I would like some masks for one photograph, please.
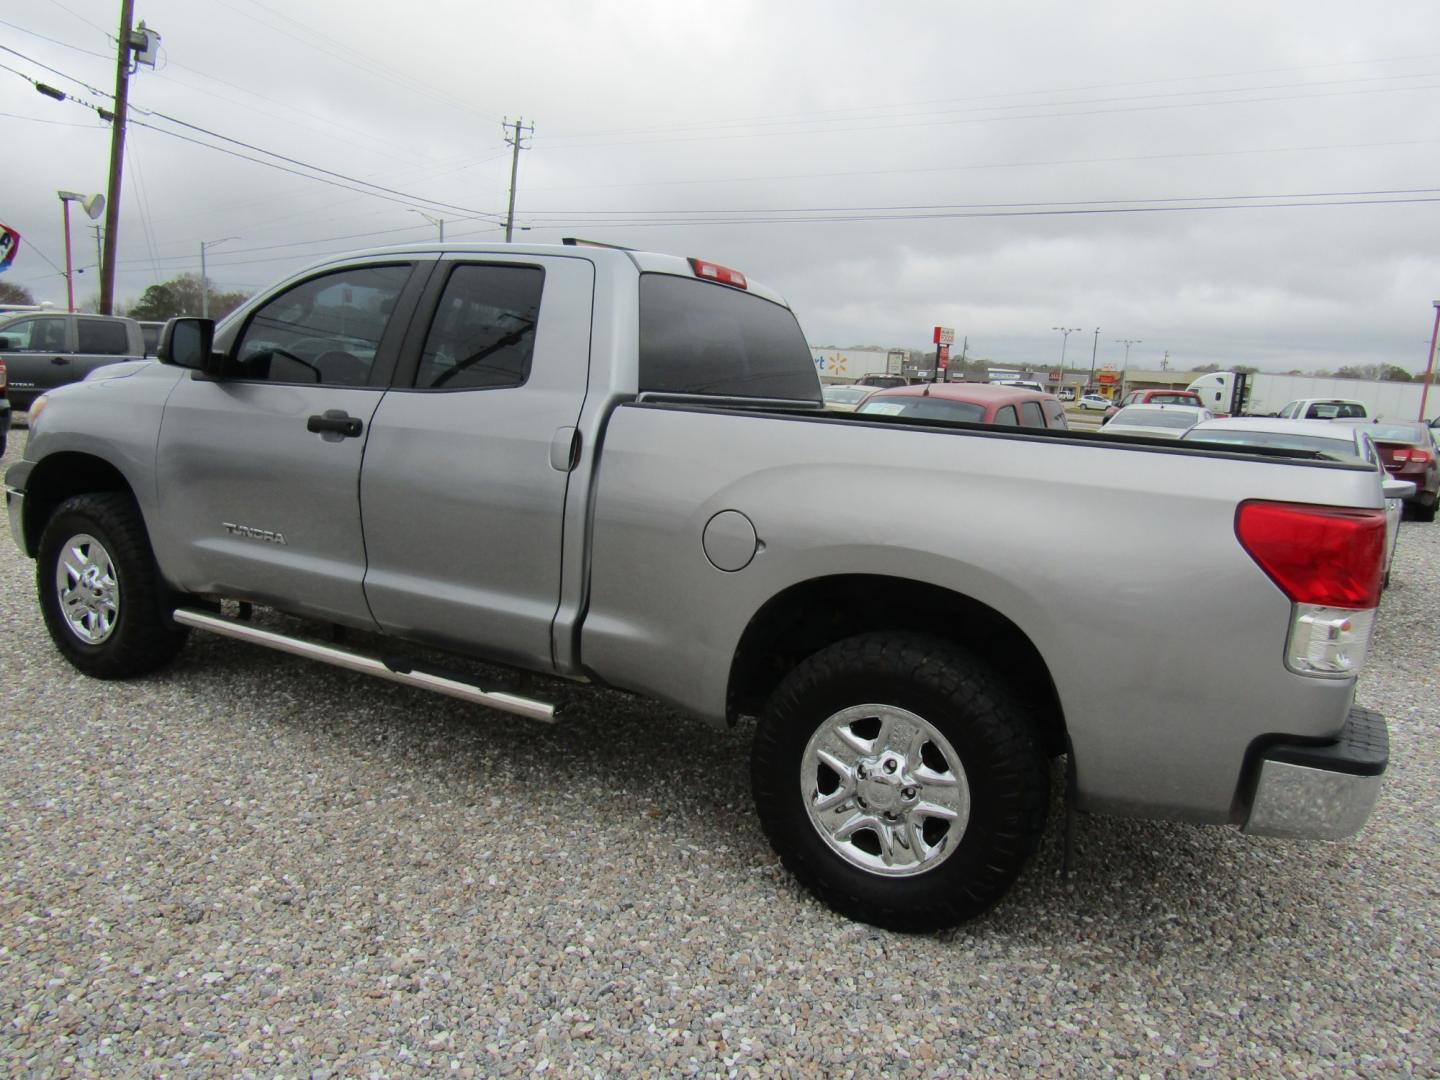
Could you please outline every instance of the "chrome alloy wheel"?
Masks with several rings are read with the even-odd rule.
[[[955,852],[966,829],[970,812],[970,788],[960,757],[939,729],[912,712],[890,705],[868,704],[845,709],[825,719],[807,743],[801,762],[801,790],[811,822],[825,842],[850,864],[883,876],[908,876],[930,871]]]
[[[88,645],[97,645],[105,641],[114,631],[119,613],[119,588],[111,558],[104,546],[92,535],[81,533],[71,537],[63,546],[55,567],[55,585],[62,615],[68,628],[79,640]]]

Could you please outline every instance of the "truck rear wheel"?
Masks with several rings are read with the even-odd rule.
[[[157,570],[144,524],[132,498],[126,493],[106,492],[75,496],[62,503],[48,521],[41,537],[36,567],[37,589],[46,626],[57,648],[79,671],[98,678],[124,678],[145,674],[169,662],[184,644],[187,632],[173,622],[165,588]]]
[[[943,639],[918,634],[876,633],[853,637],[822,650],[794,669],[773,694],[759,721],[752,752],[752,786],[763,828],[785,865],[828,905],[848,916],[894,930],[920,932],[952,926],[983,913],[1005,895],[1039,842],[1047,814],[1049,779],[1045,759],[1023,708],[975,655]]]

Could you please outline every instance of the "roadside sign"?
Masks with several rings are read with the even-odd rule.
[[[937,346],[937,368],[941,371],[947,370],[949,357],[949,345],[942,343]]]
[[[948,327],[936,326],[934,329],[933,343],[947,345],[953,344],[955,333],[954,329]]]

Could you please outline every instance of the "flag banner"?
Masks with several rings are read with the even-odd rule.
[[[10,267],[19,251],[21,238],[19,233],[12,228],[0,223],[0,271],[4,271]]]

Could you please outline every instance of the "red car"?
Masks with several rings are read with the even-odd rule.
[[[1421,422],[1376,421],[1357,424],[1370,435],[1390,475],[1398,480],[1411,481],[1416,485],[1416,494],[1405,501],[1406,507],[1416,520],[1433,523],[1440,498],[1440,463],[1434,429]]]
[[[1146,404],[1186,405],[1204,407],[1204,402],[1195,391],[1157,388],[1133,390],[1116,404],[1105,411],[1101,421],[1102,426],[1112,418],[1121,408],[1129,405]]]
[[[856,410],[856,415],[891,415],[1020,427],[1067,429],[1064,407],[1053,394],[998,384],[974,383],[934,383],[880,390],[870,395]]]

